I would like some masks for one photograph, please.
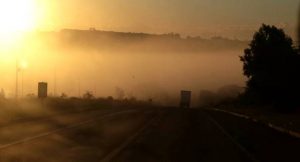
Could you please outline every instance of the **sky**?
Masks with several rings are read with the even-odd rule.
[[[282,27],[293,37],[295,32],[295,28],[297,21],[297,13],[299,0],[205,0],[113,0],[45,0],[43,1],[38,1],[39,8],[43,11],[40,22],[37,28],[43,30],[59,30],[63,28],[72,28],[87,29],[91,27],[101,30],[109,30],[131,32],[138,32],[161,33],[175,32],[184,35],[199,35],[204,37],[219,36],[223,36],[242,39],[249,39],[255,30],[263,23],[275,25]]]
[[[172,53],[168,55],[162,50],[160,55],[149,55],[140,50],[136,55],[131,52],[127,55],[123,52],[121,57],[117,51],[108,52],[95,50],[62,48],[49,46],[38,39],[27,40],[22,31],[59,31],[66,28],[77,29],[84,29],[95,28],[99,30],[154,33],[158,34],[174,32],[186,36],[200,36],[206,38],[221,36],[236,39],[249,40],[262,23],[273,25],[283,28],[290,36],[295,37],[299,0],[125,0],[0,0],[0,72],[3,77],[0,81],[0,89],[3,88],[12,97],[15,93],[16,59],[21,66],[22,60],[29,66],[23,68],[24,76],[24,94],[31,93],[36,93],[36,84],[40,81],[47,81],[51,90],[54,88],[55,72],[58,66],[61,70],[57,71],[57,86],[60,92],[65,92],[71,95],[77,95],[78,84],[80,83],[82,90],[97,91],[98,95],[105,96],[114,94],[115,87],[121,87],[131,94],[145,90],[145,96],[152,94],[152,89],[163,89],[167,92],[173,92],[177,97],[177,92],[183,88],[198,91],[202,89],[214,89],[226,84],[235,84],[243,86],[245,82],[242,72],[242,65],[238,57],[243,53],[243,49],[235,51],[221,51],[214,53],[192,53],[184,55]],[[171,77],[175,81],[172,84],[168,83]],[[95,80],[95,73],[100,74]],[[161,66],[153,68],[156,64]],[[101,83],[97,88],[96,83]],[[193,72],[197,72],[196,76]]]

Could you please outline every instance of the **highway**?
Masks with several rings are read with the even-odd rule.
[[[0,162],[30,162],[34,161],[49,162],[110,162],[195,162],[214,162],[220,161],[224,162],[279,161],[299,161],[298,152],[300,149],[300,140],[281,133],[256,123],[220,112],[209,110],[186,109],[170,108],[129,108],[123,109],[104,109],[75,113],[57,115],[37,120],[29,120],[0,126]]]

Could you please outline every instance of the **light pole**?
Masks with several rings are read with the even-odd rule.
[[[24,85],[24,69],[22,69],[21,73],[22,77],[21,75],[22,79],[21,88],[21,96],[23,99],[24,95],[23,97],[24,87],[23,89]]]
[[[53,96],[56,97],[57,95],[57,76],[56,69],[55,67],[54,74],[54,83],[53,92]]]
[[[80,78],[78,81],[78,97],[81,98],[81,89]]]
[[[22,72],[21,75],[22,79],[21,77],[22,80],[20,81],[22,81],[21,86],[21,95],[23,98],[23,92],[24,92],[23,88],[24,84],[24,71],[27,67],[27,64],[23,59],[22,62],[21,61],[20,63],[18,58],[16,58],[16,83],[15,87],[16,85],[15,92],[15,98],[18,99],[19,95],[19,74],[20,70]]]
[[[23,97],[24,91],[24,72],[27,67],[27,62],[25,60],[22,60],[21,64],[20,62],[20,68],[19,68],[21,71],[22,82],[21,85],[21,94],[23,98],[24,96]]]
[[[15,98],[18,99],[18,75],[19,71],[18,58],[16,58],[16,81],[15,94]]]

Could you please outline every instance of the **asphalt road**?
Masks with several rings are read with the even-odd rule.
[[[26,122],[12,124],[0,127],[0,162],[30,162],[34,161],[49,162],[120,162],[216,162],[220,161],[224,162],[271,161],[299,161],[298,153],[300,149],[300,140],[278,132],[257,123],[253,123],[243,119],[219,112],[190,109],[166,108],[137,108],[133,109],[122,109],[93,111],[76,114],[64,114],[41,120],[34,120]]]

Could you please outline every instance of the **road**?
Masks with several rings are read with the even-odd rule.
[[[216,162],[220,161],[225,162],[270,161],[299,161],[298,152],[300,149],[300,140],[278,132],[257,123],[253,123],[244,119],[233,116],[220,112],[205,110],[189,109],[167,108],[129,108],[125,109],[99,110],[53,116],[40,120],[30,120],[6,125],[0,127],[0,162],[30,162],[34,161],[51,162],[81,162],[85,161],[94,162],[166,162]]]

